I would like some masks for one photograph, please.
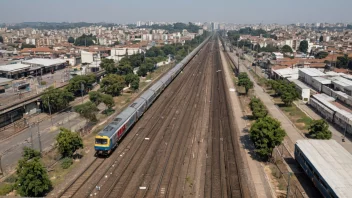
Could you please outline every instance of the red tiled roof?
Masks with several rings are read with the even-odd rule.
[[[25,48],[19,52],[23,53],[38,52],[52,52],[53,50],[47,47],[39,47],[37,48]]]

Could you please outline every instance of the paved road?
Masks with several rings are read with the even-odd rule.
[[[39,150],[38,127],[37,125],[33,125],[19,134],[7,140],[0,143],[0,153],[7,151],[2,158],[2,166],[6,172],[13,170],[14,166],[21,157],[22,148],[25,146],[31,146],[30,141],[31,133],[33,136],[33,144],[35,149]],[[42,122],[40,122],[39,127],[42,145],[42,148],[44,151],[50,148],[54,141],[55,136],[59,133],[59,127],[62,127],[76,129],[84,125],[85,121],[83,118],[79,117],[78,113],[68,111],[57,115],[53,116],[53,121],[54,127],[51,126],[51,119],[47,119]],[[62,123],[64,124],[57,124]]]

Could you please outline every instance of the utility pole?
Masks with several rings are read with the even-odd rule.
[[[288,175],[288,179],[287,192],[286,198],[290,197],[289,196],[290,188],[290,182],[291,172],[289,172]]]
[[[83,95],[84,85],[85,84],[81,83],[81,93],[82,103],[83,105]]]
[[[1,162],[3,156],[4,155],[0,154],[0,175],[4,175],[2,167],[2,163]]]
[[[48,97],[48,104],[50,116],[51,122],[52,127],[53,125],[53,123],[51,110],[50,101],[50,97]]]
[[[39,126],[39,121],[37,121],[37,131],[38,135],[39,147],[40,153],[42,153],[42,149],[41,140]]]
[[[33,130],[32,132],[33,127],[31,127],[30,132],[30,140],[31,148],[34,149],[33,140]],[[32,126],[33,126],[33,125],[32,124]]]

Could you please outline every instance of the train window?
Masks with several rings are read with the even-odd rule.
[[[96,138],[96,142],[94,143],[99,144],[107,144],[107,139],[102,139]]]

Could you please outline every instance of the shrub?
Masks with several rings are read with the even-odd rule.
[[[67,157],[63,159],[61,165],[62,168],[65,169],[69,168],[73,163],[73,162],[72,158]]]

